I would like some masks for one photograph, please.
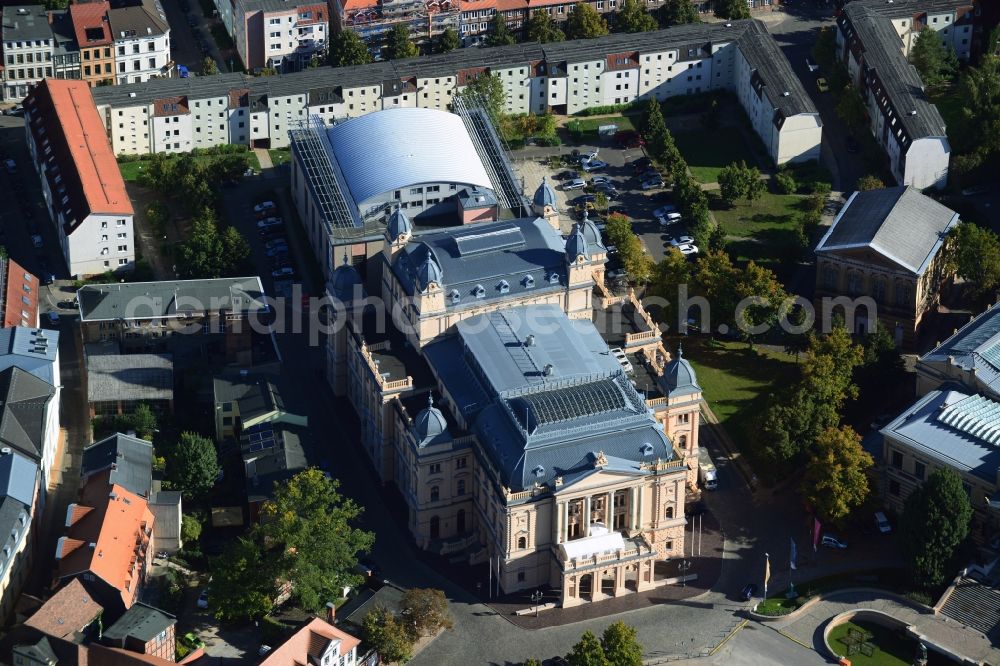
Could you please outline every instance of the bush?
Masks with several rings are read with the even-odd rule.
[[[591,107],[578,112],[574,115],[586,117],[587,116],[603,115],[622,112],[635,107],[637,103],[633,102],[622,104]]]
[[[275,645],[283,641],[293,628],[270,616],[263,616],[260,626],[261,640],[266,644],[271,645]]]
[[[562,145],[562,141],[560,137],[556,136],[550,137],[538,137],[534,140],[538,146],[553,147]]]
[[[795,192],[798,186],[794,177],[789,171],[781,170],[775,176],[775,185],[779,194],[791,194]]]
[[[144,155],[136,154],[123,154],[116,156],[116,161],[120,164],[139,161],[143,159]]]

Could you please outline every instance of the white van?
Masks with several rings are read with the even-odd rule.
[[[891,532],[892,528],[884,513],[880,511],[874,514],[874,518],[876,527],[880,533],[886,534]]]

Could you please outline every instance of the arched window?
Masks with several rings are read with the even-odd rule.
[[[522,536],[517,538],[517,548],[520,549],[525,549],[527,546],[527,542],[526,537]]]
[[[439,490],[439,486],[432,486],[430,490],[430,501],[438,501],[440,496]]]
[[[687,435],[680,435],[678,439],[678,442],[681,449],[687,449]]]
[[[430,523],[430,539],[436,539],[440,538],[440,520],[439,516],[431,516]]]
[[[882,304],[885,301],[887,288],[887,279],[883,276],[878,276],[874,278],[872,286],[872,295],[875,301]]]
[[[839,276],[839,270],[833,265],[827,264],[824,269],[824,282],[827,287],[831,289],[836,289]]]
[[[466,491],[466,484],[464,479],[457,480],[457,495],[464,495]]]
[[[850,271],[848,274],[848,293],[854,295],[862,293],[862,282],[863,282],[861,273],[857,271]]]
[[[674,507],[671,505],[666,507],[665,513],[665,517],[666,519],[670,519],[674,518]]]
[[[910,284],[903,282],[897,282],[895,285],[895,301],[897,306],[904,306],[908,305],[911,298],[912,290]]]

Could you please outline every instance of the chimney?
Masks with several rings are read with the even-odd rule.
[[[326,620],[330,625],[334,624],[335,619],[336,607],[333,602],[328,602],[326,605]]]

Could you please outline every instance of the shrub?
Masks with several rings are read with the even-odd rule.
[[[574,115],[587,117],[585,116],[603,115],[617,113],[633,108],[636,104],[633,102],[623,104],[598,106],[585,109]]]
[[[793,194],[797,189],[797,184],[793,175],[787,171],[779,171],[775,176],[775,185],[779,194]]]
[[[556,136],[550,137],[537,137],[535,140],[536,144],[540,146],[553,147],[562,145],[562,141],[560,137]]]

